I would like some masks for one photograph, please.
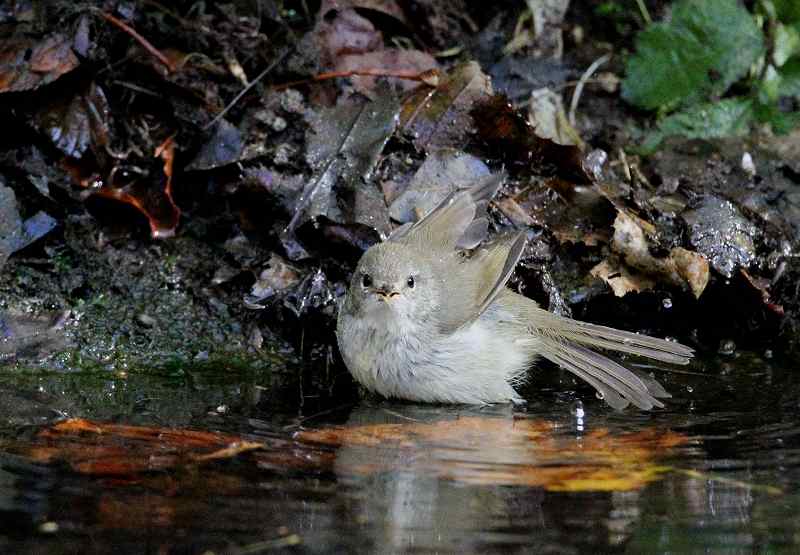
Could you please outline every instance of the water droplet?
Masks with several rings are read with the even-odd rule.
[[[662,302],[664,308],[668,309],[672,308],[673,303],[672,302],[671,298],[667,298],[664,298]]]
[[[719,345],[718,352],[719,354],[728,355],[732,355],[736,351],[736,347],[735,342],[729,339],[727,340],[722,340]]]
[[[771,349],[767,349],[764,353],[764,357],[767,359],[772,359],[773,357],[773,352]]]
[[[691,386],[687,386],[686,388],[687,392],[692,393],[693,391],[693,387]]]
[[[584,408],[582,402],[579,400],[572,404],[571,409],[571,414],[576,417],[580,419],[584,418],[585,414]]]
[[[602,392],[598,391],[596,393],[596,397],[601,400],[605,399],[604,398],[604,394]]]

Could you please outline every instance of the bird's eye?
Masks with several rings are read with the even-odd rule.
[[[372,278],[369,274],[365,273],[362,276],[362,283],[363,287],[368,287],[372,286],[373,282]]]
[[[410,288],[414,288],[415,284],[415,280],[413,276],[409,276],[407,279],[407,286]]]

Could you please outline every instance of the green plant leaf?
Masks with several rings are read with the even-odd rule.
[[[789,112],[781,110],[776,103],[764,104],[759,103],[755,105],[754,112],[756,119],[761,122],[769,124],[774,133],[780,135],[789,133],[790,131],[800,125],[800,112],[796,111]]]
[[[679,0],[674,6],[671,22],[652,24],[637,37],[637,52],[629,58],[622,93],[627,101],[646,109],[670,109],[706,100],[710,97],[722,95],[734,82],[746,75],[750,68],[764,52],[763,34],[750,13],[736,0]]]
[[[800,57],[796,57],[791,59],[781,67],[780,73],[781,79],[778,91],[779,96],[788,96],[800,99]]]
[[[800,24],[790,25],[786,25],[778,23],[775,28],[774,44],[772,57],[775,63],[778,67],[782,66],[789,59],[800,52]]]
[[[663,119],[655,130],[648,134],[642,146],[642,151],[646,153],[652,152],[666,137],[680,135],[691,138],[709,139],[743,134],[748,131],[749,125],[753,118],[753,103],[751,99],[738,97],[723,100],[715,103],[706,103],[690,107],[682,111],[673,114]]]
[[[800,2],[797,0],[772,0],[772,4],[774,7],[776,16],[778,20],[786,23],[795,22],[800,22]]]

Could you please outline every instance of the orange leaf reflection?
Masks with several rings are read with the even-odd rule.
[[[299,432],[296,439],[306,442],[338,446],[336,473],[358,475],[395,471],[424,473],[476,485],[511,485],[540,487],[554,491],[620,491],[637,489],[658,478],[667,468],[656,461],[668,454],[668,449],[687,443],[687,437],[668,430],[648,429],[630,433],[613,433],[605,429],[598,429],[576,437],[573,432],[565,433],[555,423],[546,421],[472,416],[430,423],[381,424],[351,427],[339,427]]]

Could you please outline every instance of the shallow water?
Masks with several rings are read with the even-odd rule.
[[[800,383],[793,363],[745,354],[702,361],[677,373],[652,369],[674,396],[666,409],[651,413],[610,411],[582,388],[582,414],[575,393],[555,393],[570,382],[537,391],[532,383],[528,407],[453,408],[374,402],[345,404],[262,375],[206,372],[125,376],[6,374],[0,379],[2,418],[0,453],[0,553],[260,553],[284,550],[302,553],[615,553],[800,553]],[[35,447],[63,448],[63,441],[41,439],[41,430],[66,417],[161,427],[217,431],[264,443],[265,449],[215,462],[158,467],[159,450],[143,455],[154,463],[150,470],[101,475],[79,471],[68,457],[44,463]],[[132,460],[143,453],[122,441],[121,458]]]

